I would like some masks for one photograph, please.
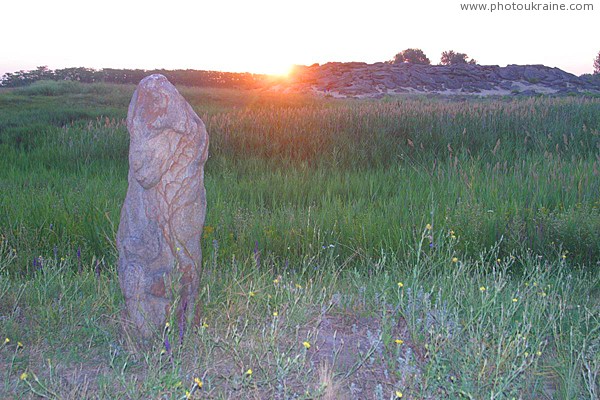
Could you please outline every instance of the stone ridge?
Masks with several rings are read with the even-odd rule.
[[[560,69],[537,65],[509,65],[505,67],[495,66],[462,64],[449,66],[437,65],[398,64],[380,63],[370,64],[359,62],[342,63],[334,62],[321,65],[297,66],[287,79],[276,82],[270,89],[287,92],[308,92],[336,97],[374,98],[403,93],[434,93],[452,95],[507,95],[566,94],[588,92],[600,93],[600,83],[583,79]]]

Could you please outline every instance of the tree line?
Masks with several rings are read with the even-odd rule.
[[[252,88],[259,87],[266,78],[265,75],[246,73],[238,73],[215,71],[187,70],[170,70],[116,69],[108,68],[97,70],[90,68],[80,67],[51,70],[46,66],[40,66],[33,70],[12,72],[4,74],[0,79],[0,87],[14,87],[25,86],[40,80],[67,80],[88,83],[102,82],[124,84],[138,84],[141,79],[151,74],[158,73],[165,75],[173,84],[189,86],[198,86],[232,88]]]

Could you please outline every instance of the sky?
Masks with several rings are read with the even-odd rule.
[[[397,53],[408,48],[421,48],[436,65],[443,50],[451,50],[464,53],[485,65],[540,64],[559,68],[577,75],[593,72],[593,61],[600,51],[598,28],[600,20],[600,0],[581,0],[583,4],[593,4],[593,11],[461,11],[460,2],[482,1],[489,9],[492,4],[531,4],[524,0],[520,3],[486,0],[344,0],[167,0],[101,0],[32,0],[25,2],[7,0],[0,9],[0,74],[45,65],[53,69],[68,67],[166,69],[191,69],[284,74],[295,64],[308,65],[315,63],[360,61],[370,63],[389,60]]]

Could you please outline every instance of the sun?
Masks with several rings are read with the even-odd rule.
[[[275,55],[270,55],[266,56],[262,54],[258,55],[251,59],[235,60],[224,65],[222,70],[229,70],[235,72],[248,72],[256,74],[262,74],[274,77],[281,78],[287,77],[292,72],[294,65],[289,58],[279,57]]]
[[[282,78],[288,77],[292,71],[294,66],[291,64],[281,63],[279,64],[275,63],[260,69],[264,74]]]

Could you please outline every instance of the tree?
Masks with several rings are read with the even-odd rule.
[[[594,74],[600,74],[600,51],[595,59],[593,65],[594,67]]]
[[[54,75],[53,71],[48,68],[48,66],[39,66],[35,69],[37,70],[29,71],[29,72],[32,76],[33,79],[38,80],[49,80],[54,79]]]
[[[405,63],[416,64],[429,65],[430,61],[421,49],[407,49],[395,55],[393,61],[392,59],[392,64],[398,64]]]
[[[440,63],[443,65],[447,65],[468,64],[474,65],[478,62],[474,59],[467,61],[468,57],[467,53],[459,53],[452,50],[444,51],[442,54]]]

